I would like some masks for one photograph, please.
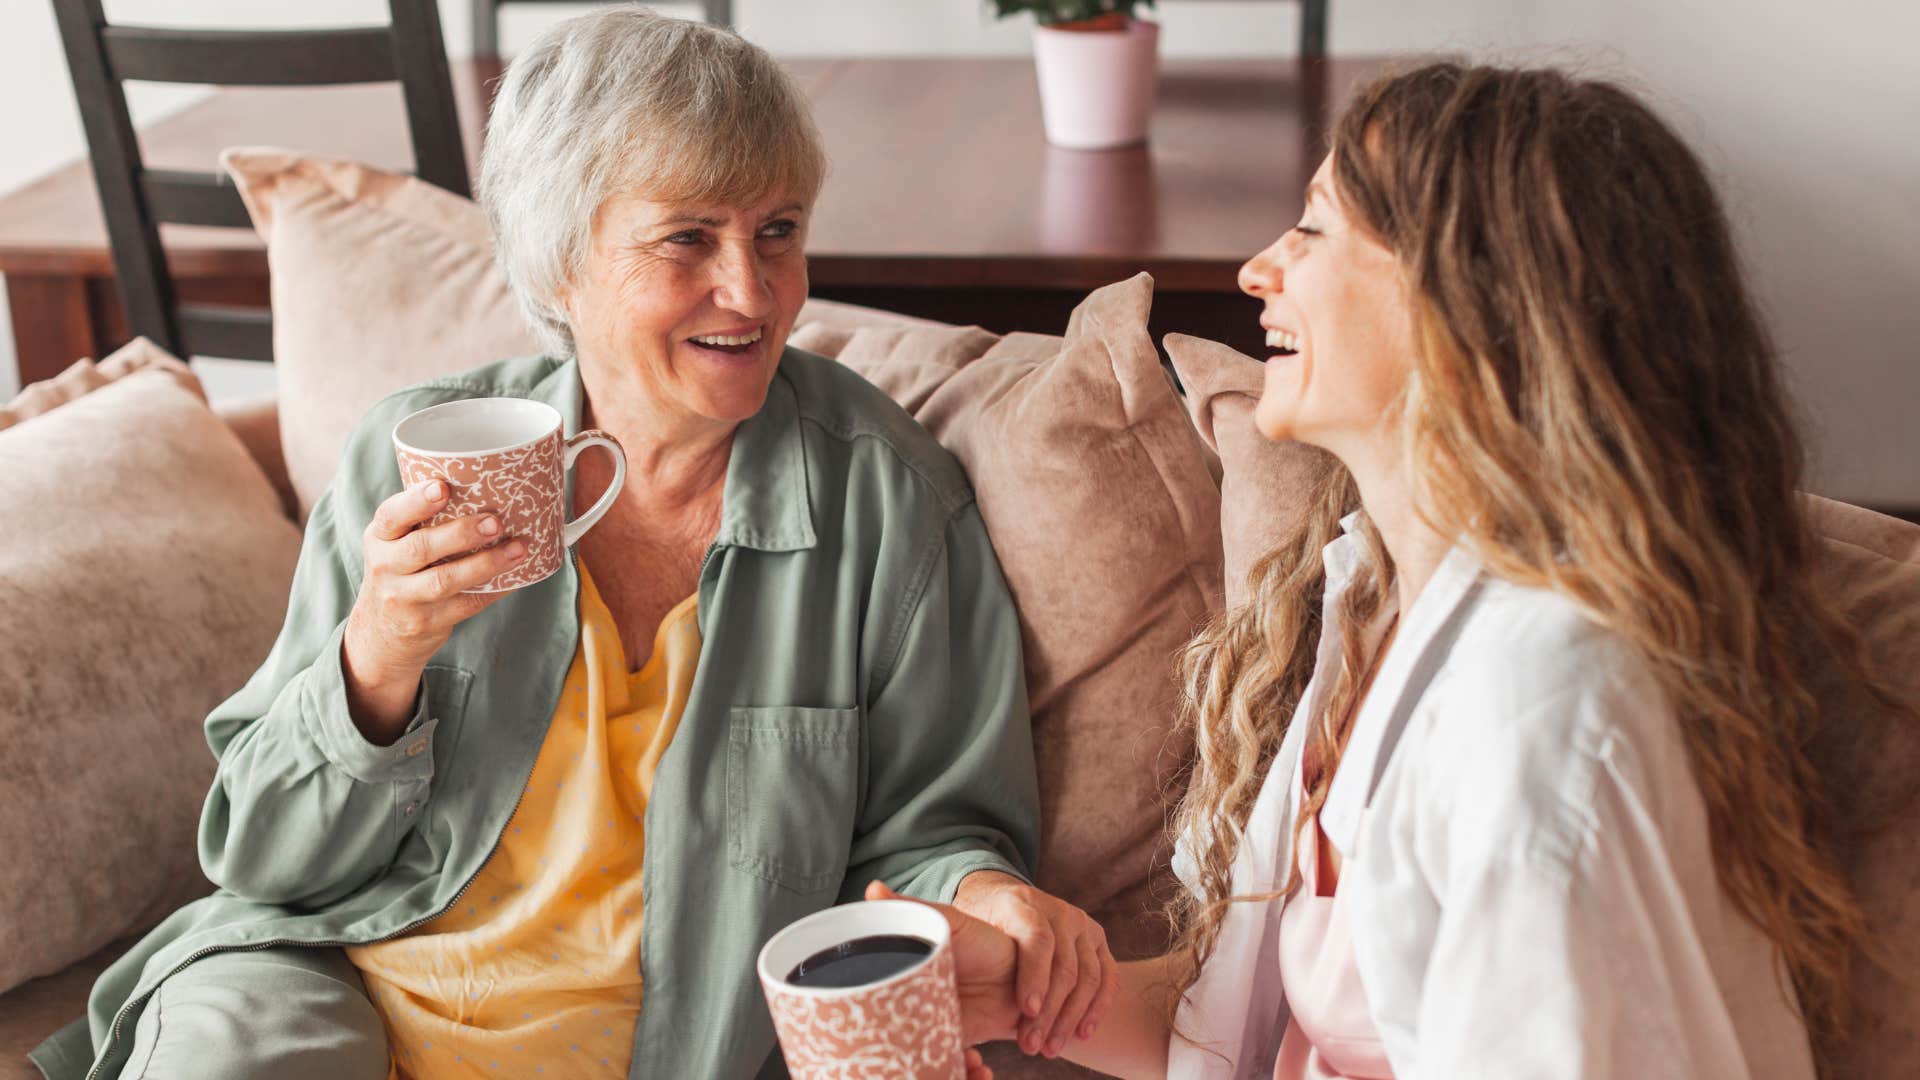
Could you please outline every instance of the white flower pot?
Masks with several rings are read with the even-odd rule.
[[[1038,25],[1034,32],[1035,62],[1047,141],[1056,146],[1072,149],[1100,149],[1141,143],[1147,138],[1156,88],[1158,27],[1154,22],[1131,20],[1124,30],[1064,30]]]

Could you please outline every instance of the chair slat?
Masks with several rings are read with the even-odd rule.
[[[174,292],[155,223],[145,211],[137,177],[142,166],[138,143],[122,87],[113,79],[98,41],[98,28],[104,21],[99,0],[56,0],[54,7],[86,136],[114,263],[117,288],[131,333],[148,337],[163,348],[179,354],[178,343],[173,327]]]
[[[142,186],[148,209],[156,221],[177,224],[252,228],[251,218],[230,177],[219,174],[166,170],[146,170],[142,177]]]
[[[298,86],[369,82],[401,82],[419,176],[464,195],[468,190],[467,173],[436,0],[386,0],[392,17],[390,25],[308,30],[220,30],[114,26],[108,23],[101,0],[52,0],[86,134],[128,329],[183,357],[200,355],[266,361],[273,360],[270,310],[181,303],[159,236],[158,223],[252,227],[243,203],[225,175],[145,168],[122,84],[130,80],[228,85]]]
[[[1327,0],[1304,0],[1301,13],[1300,54],[1304,57],[1322,57],[1326,55],[1327,43]]]
[[[209,30],[116,26],[101,27],[100,35],[112,77],[123,80],[230,85],[290,86],[392,81],[398,78],[389,28],[385,26],[301,30]]]
[[[176,323],[185,355],[254,360],[271,362],[273,358],[271,315],[268,310],[203,304],[182,304],[176,310]]]

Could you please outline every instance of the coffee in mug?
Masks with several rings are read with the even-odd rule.
[[[539,582],[559,570],[566,553],[609,509],[624,485],[626,459],[616,439],[596,429],[562,438],[563,418],[553,406],[523,398],[467,398],[434,406],[410,414],[395,426],[392,437],[402,479],[409,488],[438,478],[447,483],[450,496],[446,506],[427,525],[484,513],[494,514],[503,526],[495,544],[518,538],[527,545],[527,557],[520,563],[468,592],[502,592]],[[614,481],[590,509],[572,522],[565,521],[566,477],[579,453],[592,446],[614,455]]]
[[[874,935],[831,946],[800,962],[787,976],[787,982],[797,986],[847,988],[867,985],[893,977],[923,962],[933,951],[932,943],[918,937],[907,935]]]
[[[963,1080],[965,1069],[961,1020],[950,933],[945,917],[930,907],[901,899],[844,904],[802,918],[772,937],[760,952],[757,968],[788,1071],[797,1080]]]

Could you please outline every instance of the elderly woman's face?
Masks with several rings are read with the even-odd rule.
[[[747,206],[663,203],[627,195],[610,200],[597,215],[583,274],[563,296],[581,362],[612,386],[630,385],[647,396],[648,407],[677,419],[735,424],[757,413],[808,287],[804,250],[807,207],[793,197],[778,193]]]

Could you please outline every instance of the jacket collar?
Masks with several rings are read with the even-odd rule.
[[[1174,1080],[1264,1080],[1270,1073],[1290,1015],[1278,966],[1278,927],[1282,903],[1230,904],[1213,955],[1180,1006],[1181,1036],[1171,1040],[1168,1076]],[[1370,692],[1321,812],[1322,826],[1341,852],[1352,852],[1360,817],[1413,708],[1446,655],[1483,577],[1478,559],[1464,546],[1453,548],[1412,606]],[[1261,840],[1242,844],[1235,861],[1233,887],[1240,896],[1276,891],[1293,859],[1291,837],[1300,776],[1298,770],[1308,720],[1321,707],[1341,650],[1338,603],[1365,559],[1364,541],[1352,533],[1355,516],[1342,520],[1347,532],[1322,550],[1328,580],[1323,599],[1323,631],[1312,678],[1282,746],[1271,765],[1244,834]],[[1378,639],[1393,609],[1391,600],[1376,622],[1362,631]],[[1175,864],[1191,883],[1191,855],[1176,853]]]
[[[728,467],[720,527],[715,543],[770,551],[790,551],[812,548],[817,543],[809,492],[807,453],[797,392],[792,382],[777,369],[760,410],[738,427]]]
[[[807,455],[798,394],[787,376],[777,368],[760,411],[738,425],[729,459],[716,546],[736,546],[765,551],[788,551],[812,548],[817,543],[809,492]],[[535,388],[533,396],[554,406],[563,415],[565,436],[577,435],[585,398],[576,359],[560,363]]]
[[[1479,560],[1466,545],[1454,545],[1402,619],[1398,635],[1385,656],[1357,718],[1319,819],[1331,843],[1344,854],[1352,852],[1361,815],[1393,754],[1411,712],[1449,652],[1460,623],[1484,575]],[[1357,568],[1363,551],[1359,537],[1346,534],[1327,547],[1328,583],[1324,638],[1335,639],[1331,652],[1323,645],[1321,663],[1338,656],[1337,592],[1344,592]],[[1376,649],[1397,606],[1397,599],[1389,598],[1372,625],[1363,629]]]

